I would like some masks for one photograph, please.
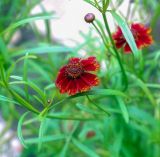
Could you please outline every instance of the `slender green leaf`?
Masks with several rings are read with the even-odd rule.
[[[40,112],[29,103],[18,94],[16,92],[9,90],[12,95],[19,103],[20,104],[29,110],[36,113],[38,113]]]
[[[2,55],[5,62],[8,62],[10,57],[8,54],[7,45],[5,45],[5,43],[1,37],[0,38],[0,52]]]
[[[39,74],[46,80],[50,83],[53,82],[51,79],[51,78],[48,74],[46,70],[41,66],[39,66],[39,63],[34,62],[30,60],[29,63],[29,64],[35,72]],[[53,84],[54,83],[52,83],[52,84]]]
[[[145,85],[150,88],[155,88],[159,89],[160,88],[160,84],[151,84],[149,83]]]
[[[109,5],[110,0],[102,0],[103,8],[103,12],[105,13]]]
[[[11,54],[14,56],[14,57],[19,55],[23,55],[27,53],[34,54],[38,54],[38,55],[42,54],[51,53],[67,53],[72,52],[72,49],[65,46],[60,46],[56,45],[56,46],[49,45],[46,45],[37,47],[33,48],[30,48],[25,50],[21,50]]]
[[[107,39],[107,38],[106,34],[104,30],[105,30],[104,27],[100,21],[101,20],[96,19],[96,23],[100,29],[102,34],[105,39]]]
[[[144,92],[150,101],[153,106],[156,106],[157,105],[156,101],[151,92],[147,87],[147,86],[141,79],[137,78],[138,77],[134,75],[129,73],[129,75],[140,88],[141,86],[141,88]]]
[[[109,112],[104,109],[99,105],[98,105],[90,99],[90,98],[87,94],[87,97],[90,103],[91,103],[97,107],[97,108],[105,113],[109,116],[111,114],[107,113]]]
[[[23,72],[23,81],[26,81],[27,83],[28,79],[28,57],[27,59],[28,54],[27,52],[25,56],[27,57],[24,59]],[[27,100],[29,101],[29,95],[28,86],[26,85],[25,84],[24,88]]]
[[[126,123],[130,122],[129,121],[129,115],[125,104],[122,98],[117,96],[116,98],[119,104],[123,117]]]
[[[53,15],[42,15],[40,16],[36,16],[28,18],[18,21],[19,22],[14,23],[4,30],[1,34],[5,34],[5,33],[9,32],[9,31],[14,29],[25,24],[30,23],[37,20],[43,20],[55,18]]]
[[[77,102],[76,107],[83,111],[93,114],[100,115],[104,115],[100,112],[98,112],[91,109],[86,106],[83,105],[79,103],[78,104]]]
[[[73,144],[77,147],[89,157],[101,157],[95,152],[95,148],[94,150],[89,148],[83,144],[78,141],[79,140],[73,139],[72,140]]]
[[[46,120],[44,116],[41,122],[39,130],[39,134],[38,138],[39,138],[38,148],[39,152],[42,146],[42,141],[39,139],[43,139],[44,133],[45,133],[46,125]]]
[[[67,137],[66,142],[60,154],[60,157],[65,157],[66,156],[69,145],[72,138],[73,133],[75,132],[79,124],[79,122],[75,122],[73,128],[70,132],[68,136]]]
[[[64,135],[55,135],[51,136],[44,136],[40,138],[36,138],[26,139],[25,142],[27,144],[32,144],[43,143],[55,141],[62,140],[63,140],[67,137]]]
[[[54,83],[50,84],[45,87],[45,90],[48,90],[56,87]]]
[[[17,129],[18,137],[22,145],[26,148],[27,148],[27,146],[24,140],[22,132],[22,126],[25,118],[29,113],[30,112],[25,112],[20,118],[19,120]]]
[[[75,98],[81,96],[90,95],[94,95],[99,96],[97,95],[106,96],[116,96],[127,97],[124,93],[118,90],[108,89],[95,89],[87,92],[76,94],[78,95],[71,96],[68,98]]]
[[[80,116],[74,115],[62,115],[48,114],[47,117],[53,119],[69,120],[82,121],[88,121],[97,120],[97,118],[92,118],[94,117],[88,118],[83,118],[83,115],[78,115]]]
[[[0,77],[5,85],[7,85],[5,71],[3,66],[0,62]]]
[[[0,95],[0,101],[8,102],[11,103],[21,105],[19,103],[13,100],[2,95]]]
[[[24,79],[22,77],[14,75],[12,75],[9,77],[19,81],[22,81]]]
[[[43,101],[45,101],[45,96],[46,98],[45,94],[37,85],[30,81],[26,82],[27,81],[16,81],[8,83],[11,85],[14,84],[21,84],[28,85],[30,87],[39,94]]]
[[[24,56],[23,56],[19,58],[13,63],[12,64],[7,71],[7,79],[9,82],[9,78],[15,67],[17,63],[21,61],[29,58],[31,59],[35,59],[38,57],[34,55],[26,55]],[[16,79],[15,77],[14,79]],[[23,79],[22,78],[22,80],[23,80]]]
[[[110,12],[118,24],[122,31],[124,36],[127,41],[127,42],[129,45],[135,57],[135,58],[139,58],[138,48],[137,47],[133,36],[127,24],[118,14],[113,11],[110,11]]]

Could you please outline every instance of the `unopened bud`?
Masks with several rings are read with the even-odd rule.
[[[95,15],[93,13],[90,13],[86,14],[84,18],[87,23],[92,23],[95,19]]]

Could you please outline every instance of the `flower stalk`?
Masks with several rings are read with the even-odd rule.
[[[120,56],[118,52],[113,39],[112,36],[108,23],[107,18],[105,13],[106,13],[109,3],[109,0],[103,1],[102,2],[102,9],[101,7],[98,3],[97,0],[94,0],[96,8],[101,12],[105,26],[107,32],[111,43],[117,59],[121,70],[122,72],[122,82],[123,82],[125,86],[124,87],[124,92],[128,87],[128,79],[122,63],[121,60]],[[87,21],[86,20],[87,15],[91,15],[90,14],[94,15],[95,14],[90,13],[85,16],[85,20],[87,23],[91,23],[94,27],[102,39],[104,44],[107,49],[108,49],[108,47],[105,40],[105,36],[104,38],[101,32],[95,24],[94,25],[95,15],[94,18],[91,18],[94,20],[89,20],[89,22]]]
[[[123,80],[125,85],[124,89],[125,91],[128,87],[128,79],[125,71],[122,63],[118,52],[116,46],[115,48],[115,44],[112,37],[110,29],[108,23],[107,18],[105,13],[102,13],[102,16],[104,21],[105,27],[107,31],[112,45],[115,52],[115,54],[116,56],[120,67],[123,75]]]

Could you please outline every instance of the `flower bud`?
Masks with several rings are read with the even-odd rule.
[[[84,18],[87,23],[92,23],[95,19],[95,15],[93,13],[90,13],[86,14]]]

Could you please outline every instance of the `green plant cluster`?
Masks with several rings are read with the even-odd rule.
[[[118,0],[116,3],[111,0],[84,0],[85,5],[91,5],[100,11],[103,21],[96,19],[92,25],[90,31],[86,34],[82,32],[80,34],[84,39],[84,43],[77,43],[74,48],[68,47],[52,40],[50,21],[56,19],[56,14],[46,11],[41,4],[41,13],[33,15],[30,14],[31,10],[42,1],[38,0],[0,0],[0,16],[0,113],[7,125],[0,134],[0,149],[4,144],[3,137],[8,128],[14,128],[15,123],[17,127],[15,131],[23,147],[21,157],[75,157],[139,157],[143,156],[148,157],[160,157],[160,52],[159,41],[155,40],[153,45],[148,49],[138,50],[131,32],[128,26],[128,22],[134,22],[134,13],[138,12],[142,18],[143,23],[145,20],[143,13],[138,11],[143,9],[145,14],[152,17],[150,23],[153,30],[155,29],[159,19],[160,9],[159,1],[139,0],[132,1],[130,5],[134,3],[134,7],[131,12],[129,7],[128,13],[132,17],[130,20],[128,15],[122,15],[121,12],[117,11],[123,0]],[[66,63],[70,57],[80,57],[80,50],[85,50],[88,56],[95,56],[101,65],[101,69],[98,73],[101,82],[99,86],[89,91],[71,96],[65,94],[61,95],[55,85],[55,81],[60,67]],[[132,53],[126,54],[116,48],[114,43],[107,18],[110,14],[113,18],[114,22],[121,28],[127,41],[132,49]],[[27,40],[18,45],[12,45],[12,39],[14,34],[23,28],[31,30],[35,40]],[[43,20],[46,28],[46,34],[42,35],[38,30],[35,24],[36,20]],[[90,131],[95,133],[93,137],[86,136]],[[93,36],[95,30],[100,38]],[[151,12],[147,12],[150,7]]]

